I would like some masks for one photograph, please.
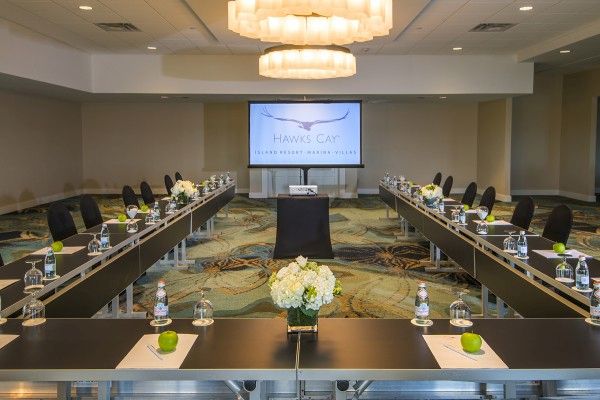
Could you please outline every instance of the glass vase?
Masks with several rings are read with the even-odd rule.
[[[309,332],[317,332],[318,324],[318,311],[312,316],[307,315],[299,308],[289,308],[287,311],[287,327],[288,333]]]

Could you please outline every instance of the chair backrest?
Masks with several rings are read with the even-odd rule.
[[[171,190],[174,184],[173,185],[173,181],[169,175],[165,175],[164,178],[165,187],[169,196],[171,195]]]
[[[138,198],[133,190],[130,185],[124,185],[122,191],[122,196],[125,207],[132,205],[139,206]]]
[[[452,176],[448,176],[445,181],[442,188],[444,198],[445,197],[449,197],[450,195],[453,184],[453,178]]]
[[[467,187],[463,196],[461,200],[461,203],[470,206],[468,207],[472,207],[476,195],[477,189],[477,185],[475,182],[471,182]]]
[[[534,202],[532,198],[527,196],[519,200],[514,210],[510,223],[521,228],[528,231],[534,214],[535,206]]]
[[[183,179],[181,174],[179,174],[181,173],[177,171],[175,174],[175,181],[182,181]]]
[[[479,204],[480,206],[484,206],[488,208],[488,212],[491,214],[492,210],[494,206],[496,193],[495,189],[493,186],[489,186],[483,193]]]
[[[438,186],[441,185],[442,176],[441,172],[437,172],[434,177],[432,183]]]
[[[555,207],[552,211],[546,223],[542,236],[550,240],[566,244],[568,240],[572,226],[573,220],[573,215],[571,209],[567,206],[562,204]]]
[[[63,203],[57,202],[51,204],[48,210],[47,216],[48,226],[51,234],[54,241],[61,241],[78,233],[72,216],[68,209]]]
[[[4,264],[1,254],[0,255],[0,267],[4,266]]]
[[[145,181],[141,182],[140,187],[142,198],[145,204],[149,205],[155,202],[155,198],[149,184]]]
[[[80,210],[86,229],[89,229],[95,226],[103,223],[103,219],[97,203],[91,195],[87,194],[81,197],[80,202]]]

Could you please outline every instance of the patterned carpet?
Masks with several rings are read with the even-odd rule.
[[[358,199],[332,200],[330,211],[331,235],[336,260],[318,260],[329,265],[334,273],[342,282],[344,293],[332,303],[321,310],[321,317],[412,318],[417,283],[422,280],[428,283],[433,317],[447,317],[448,306],[455,298],[454,292],[458,287],[469,288],[472,292],[466,298],[474,313],[479,313],[478,285],[463,273],[428,273],[424,268],[428,265],[428,244],[420,237],[403,238],[400,234],[396,220],[385,218],[385,208],[377,196],[362,196]],[[176,317],[191,317],[193,306],[198,299],[200,288],[208,288],[207,297],[213,302],[216,316],[227,317],[263,317],[284,316],[284,312],[274,307],[270,299],[267,283],[269,275],[287,263],[286,260],[272,260],[276,225],[275,200],[251,200],[245,196],[237,195],[230,205],[228,218],[221,212],[215,220],[215,236],[210,240],[188,241],[188,257],[196,262],[186,270],[163,266],[151,269],[135,288],[137,309],[151,310],[156,282],[161,276],[166,280],[172,315]],[[45,217],[46,205],[19,212],[0,216],[0,252],[6,262],[19,258],[49,242]],[[600,213],[595,205],[568,201],[575,213],[575,225],[569,242],[570,246],[600,257]],[[537,208],[532,228],[540,233],[547,216],[553,206],[565,199],[536,197]],[[122,203],[119,197],[102,196],[97,198],[104,218],[111,218],[121,211]],[[510,217],[514,203],[497,203],[493,213],[506,219]],[[64,200],[73,213],[78,227],[83,226],[78,210],[78,198]]]

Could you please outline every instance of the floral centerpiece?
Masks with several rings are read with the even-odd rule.
[[[172,198],[176,200],[178,204],[187,204],[190,198],[196,194],[197,190],[193,182],[189,181],[178,180],[171,189],[171,194]]]
[[[312,331],[317,332],[318,314],[321,306],[331,303],[334,297],[340,295],[342,290],[340,282],[335,277],[327,265],[319,265],[315,262],[309,261],[304,257],[300,256],[286,267],[271,275],[269,282],[271,296],[275,304],[279,307],[287,310],[288,332]]]
[[[430,184],[425,186],[420,189],[420,194],[422,197],[425,204],[429,207],[434,207],[435,203],[443,199],[443,193],[442,189],[438,186],[434,184]]]

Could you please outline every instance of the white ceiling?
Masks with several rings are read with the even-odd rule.
[[[0,18],[6,19],[90,53],[142,54],[146,53],[167,54],[258,54],[271,45],[239,36],[227,29],[227,0],[0,0]],[[521,50],[569,36],[575,31],[591,26],[600,26],[600,0],[394,0],[394,27],[390,35],[368,42],[351,45],[352,52],[360,54],[431,54],[435,55],[456,54],[452,47],[463,47],[459,54],[515,54]],[[571,54],[565,56],[553,51],[541,51],[525,59],[544,62],[547,67],[593,60],[597,61],[597,40],[574,46]],[[471,28],[482,22],[505,22],[518,24],[505,32],[493,33],[469,32]],[[95,22],[130,22],[140,28],[142,32],[106,32],[95,26]],[[93,11],[81,11],[79,5],[93,6]],[[522,5],[534,6],[532,11],[519,11]],[[157,51],[148,50],[147,46],[157,46]]]

